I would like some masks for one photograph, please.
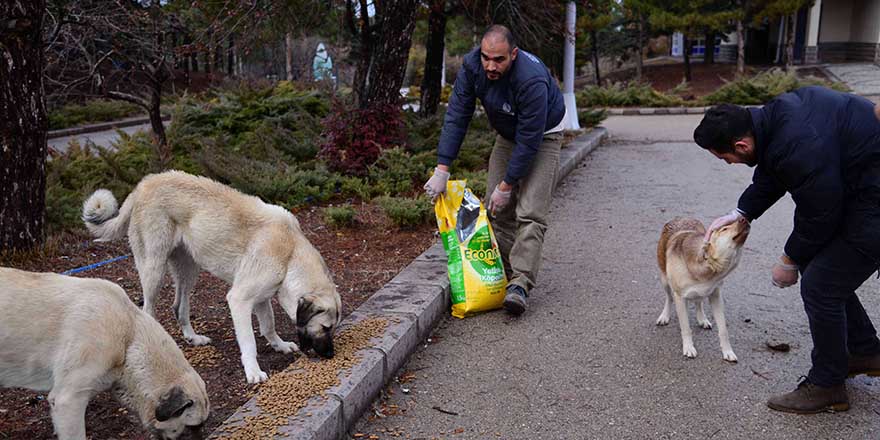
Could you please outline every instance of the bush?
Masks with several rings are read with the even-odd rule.
[[[321,149],[320,157],[325,160],[331,170],[347,174],[362,176],[366,175],[369,167],[378,159],[382,150],[403,144],[402,133],[403,124],[400,105],[391,104],[361,109],[352,109],[343,104],[338,103],[332,114],[324,120],[324,143]]]
[[[430,201],[423,197],[415,199],[384,196],[375,200],[396,226],[401,227],[415,227],[427,223],[432,217],[433,211],[433,207]]]
[[[417,178],[421,177],[427,168],[413,160],[410,154],[399,147],[382,151],[375,164],[370,167],[369,172],[370,179],[377,194],[397,195],[412,191]]]
[[[337,207],[331,206],[324,208],[324,221],[335,227],[346,227],[354,225],[357,212],[351,205],[346,205]]]
[[[134,104],[122,101],[110,100],[94,100],[89,101],[84,104],[68,104],[56,109],[51,109],[48,116],[49,120],[49,129],[54,130],[93,123],[112,121],[139,114],[144,113],[142,108]]]
[[[597,109],[587,109],[578,111],[578,117],[579,123],[582,128],[587,128],[594,127],[598,125],[608,117],[607,110],[603,108]]]
[[[725,103],[743,105],[757,105],[765,103],[776,96],[808,85],[820,85],[842,91],[847,91],[846,86],[840,83],[833,83],[814,77],[799,78],[792,72],[785,72],[781,69],[775,68],[749,78],[743,78],[728,82],[711,94],[705,96],[701,99],[702,105],[714,105]]]
[[[649,84],[635,83],[624,86],[618,82],[610,86],[599,87],[595,86],[588,86],[576,93],[576,100],[578,108],[637,106],[662,107],[682,106],[686,103],[682,98],[654,90]]]

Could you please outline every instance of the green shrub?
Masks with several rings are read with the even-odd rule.
[[[607,110],[603,108],[596,109],[583,109],[578,111],[578,117],[579,123],[582,128],[587,128],[594,127],[598,125],[608,117]]]
[[[662,107],[682,106],[686,103],[682,98],[654,90],[649,84],[639,83],[632,83],[626,86],[618,82],[610,86],[588,86],[576,93],[576,100],[578,108],[637,106]]]
[[[401,148],[393,148],[382,151],[376,162],[369,169],[370,180],[378,194],[397,195],[412,191],[415,187],[416,179],[424,175],[425,167],[412,159],[411,155]]]
[[[427,223],[432,217],[433,211],[433,207],[430,201],[423,197],[415,199],[384,196],[374,199],[397,227],[412,227],[421,225]]]
[[[122,101],[112,100],[95,100],[80,104],[68,104],[56,109],[51,109],[48,116],[49,120],[49,129],[53,130],[94,123],[112,121],[139,114],[144,113],[143,109],[137,105]]]
[[[329,206],[323,209],[325,223],[326,222],[335,227],[346,227],[351,226],[356,223],[355,218],[358,212],[350,205],[344,205],[342,206]]]
[[[808,85],[820,85],[842,91],[847,91],[846,86],[840,83],[833,83],[814,77],[799,78],[792,72],[786,72],[778,68],[774,68],[749,78],[743,78],[727,82],[713,93],[705,96],[700,100],[703,105],[714,105],[725,103],[743,105],[757,105],[762,104],[779,95]]]

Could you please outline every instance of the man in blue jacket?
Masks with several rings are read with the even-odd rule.
[[[487,184],[487,205],[509,281],[503,307],[514,316],[526,311],[528,292],[534,287],[540,267],[543,240],[559,162],[565,106],[561,92],[546,66],[535,56],[518,48],[511,32],[504,26],[495,25],[488,29],[481,40],[481,45],[465,56],[454,85],[438,145],[438,164],[432,176],[424,187],[428,195],[434,198],[445,192],[451,164],[456,158],[479,98],[491,124],[498,134],[490,157]]]
[[[818,87],[805,87],[779,96],[760,108],[721,105],[710,109],[694,133],[696,143],[727,163],[741,163],[755,168],[753,182],[742,194],[735,210],[713,222],[707,234],[742,217],[752,221],[759,217],[788,191],[795,202],[794,226],[779,260],[772,269],[772,284],[782,288],[795,284],[802,273],[801,294],[813,339],[812,367],[806,377],[793,392],[769,398],[767,405],[774,410],[805,414],[827,411],[843,411],[849,407],[844,379],[861,374],[880,376],[880,340],[855,291],[880,265],[880,125],[871,102],[863,98]]]

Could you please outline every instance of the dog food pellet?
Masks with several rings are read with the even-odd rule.
[[[283,371],[272,375],[266,382],[260,384],[256,396],[257,405],[261,411],[261,415],[245,417],[241,426],[220,427],[226,433],[220,438],[238,440],[247,440],[270,439],[278,434],[278,428],[287,424],[290,418],[307,405],[309,399],[318,396],[326,399],[326,390],[340,383],[340,373],[348,372],[361,359],[356,353],[370,346],[371,340],[382,335],[389,322],[384,319],[373,318],[367,319],[339,332],[334,339],[335,356],[331,359],[314,360],[302,355]]]
[[[206,345],[204,346],[199,346],[187,347],[183,349],[184,355],[192,366],[197,367],[215,367],[223,355],[212,345]]]

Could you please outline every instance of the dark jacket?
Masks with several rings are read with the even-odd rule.
[[[865,231],[865,219],[844,218],[863,215],[856,210],[848,209],[849,204],[868,199],[868,206],[880,207],[876,202],[880,200],[880,124],[873,112],[874,104],[864,98],[819,87],[806,87],[776,97],[761,108],[751,108],[757,163],[752,183],[740,197],[738,207],[750,221],[758,218],[784,194],[790,192],[796,205],[793,230],[785,245],[785,253],[803,268],[835,235],[842,233],[858,248],[867,249],[869,254],[876,254],[880,241],[872,237],[880,235],[880,230]],[[879,221],[880,209],[870,209]],[[846,224],[860,225],[847,231]],[[870,255],[876,260],[880,255]]]
[[[499,80],[491,81],[487,78],[480,59],[480,48],[478,47],[466,55],[457,76],[446,114],[438,146],[438,163],[449,166],[457,156],[475,109],[476,98],[480,99],[491,125],[502,137],[516,143],[504,179],[508,184],[514,184],[528,173],[533,159],[542,141],[544,132],[558,125],[564,116],[565,108],[562,94],[546,66],[535,56],[521,49],[509,70]]]

